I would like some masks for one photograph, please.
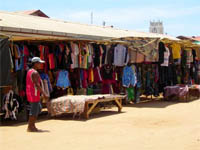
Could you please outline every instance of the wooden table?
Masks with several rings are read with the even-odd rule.
[[[103,98],[94,100],[87,100],[85,103],[85,107],[83,115],[87,120],[89,117],[89,116],[94,109],[96,105],[97,106],[98,103],[110,102],[111,101],[115,102],[115,104],[118,108],[118,112],[121,112],[122,108],[122,100],[126,99],[125,98],[125,96],[121,95],[113,95],[115,96],[107,97]]]
[[[200,97],[200,90],[197,88],[189,88],[189,100],[192,100],[192,98],[199,99]]]

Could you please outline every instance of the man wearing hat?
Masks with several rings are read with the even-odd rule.
[[[27,131],[30,132],[36,132],[40,131],[35,126],[35,122],[39,113],[40,113],[42,107],[40,101],[40,94],[42,94],[45,99],[47,99],[47,95],[46,94],[42,88],[41,83],[41,79],[39,74],[37,71],[40,67],[41,63],[45,63],[46,62],[42,60],[38,57],[33,57],[31,61],[32,65],[32,68],[27,72],[26,81],[26,90],[27,100],[29,101],[30,105],[30,110],[29,115],[28,126]]]

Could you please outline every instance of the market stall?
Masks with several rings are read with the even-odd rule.
[[[136,76],[129,76],[129,79],[132,81],[131,84],[123,85],[126,87],[127,93],[129,99],[136,99],[137,103],[139,95],[153,95],[154,97],[158,97],[162,94],[168,100],[172,99],[181,100],[187,100],[191,99],[191,93],[197,95],[196,98],[198,98],[198,88],[193,89],[199,84],[200,75],[199,77],[199,57],[200,47],[192,42],[187,40],[174,40],[164,39],[148,38],[144,38],[124,37],[126,38],[112,39],[112,41],[122,41],[125,43],[127,43],[130,51],[130,61],[129,67],[125,67],[125,72],[132,72],[132,74]],[[185,90],[182,94],[181,89]],[[178,90],[170,90],[175,88]],[[195,90],[197,92],[191,92]],[[169,93],[175,93],[171,95]],[[136,83],[139,82],[139,85]],[[129,74],[125,74],[126,76]]]
[[[141,95],[158,97],[162,95],[166,86],[174,86],[178,84],[187,84],[190,82],[198,84],[200,77],[195,75],[199,69],[196,62],[199,61],[199,49],[195,47],[196,56],[194,55],[193,48],[189,49],[180,44],[178,39],[165,35],[154,34],[110,28],[71,23],[63,21],[59,21],[51,19],[5,12],[0,12],[0,32],[8,36],[9,44],[2,50],[6,51],[7,59],[9,67],[6,73],[11,82],[11,89],[4,93],[2,106],[5,112],[5,101],[14,94],[17,95],[19,104],[18,111],[20,111],[20,106],[25,106],[26,97],[25,88],[26,82],[25,80],[27,71],[30,67],[30,59],[36,56],[46,61],[41,67],[39,71],[46,93],[50,96],[50,100],[54,107],[54,101],[65,99],[61,103],[66,102],[67,98],[65,96],[73,95],[78,99],[75,95],[91,95],[95,97],[95,94],[117,94],[126,95],[126,101],[130,102],[139,103]],[[99,102],[110,101],[114,101],[121,111],[121,97],[113,98],[97,99],[84,102],[82,112],[84,112],[87,119],[92,110]],[[47,102],[41,99],[45,108]],[[185,67],[190,70],[190,74],[187,74]],[[23,105],[19,103],[23,100]],[[57,112],[62,112],[62,107],[61,110]],[[72,103],[71,100],[67,101]],[[167,41],[163,40],[167,38]]]

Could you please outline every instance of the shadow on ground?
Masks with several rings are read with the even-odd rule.
[[[113,107],[113,109],[111,110],[107,109],[103,110],[98,113],[91,114],[89,118],[90,119],[84,119],[81,115],[81,117],[77,115],[74,119],[73,116],[73,114],[64,114],[54,117],[50,117],[47,112],[43,112],[38,118],[37,122],[41,122],[51,120],[55,120],[72,121],[86,121],[94,119],[96,119],[109,116],[121,114],[119,113],[125,113],[127,112],[123,112],[123,109],[122,110],[122,112],[118,113],[117,108]],[[127,104],[122,106],[125,107],[142,108],[165,108],[172,105],[176,105],[180,103],[190,103],[198,99],[191,100],[186,102],[184,101],[164,101],[163,99],[159,99],[157,100],[144,100],[139,103],[135,104]],[[10,120],[1,120],[0,124],[0,128],[2,126],[16,127],[17,126],[25,125],[27,124],[27,120],[19,121],[21,120],[16,121]],[[112,110],[114,109],[116,109],[116,110]]]
[[[144,108],[165,108],[172,105],[176,105],[182,103],[190,103],[196,100],[199,100],[197,99],[196,99],[185,101],[172,100],[170,101],[171,100],[167,101],[162,99],[158,99],[152,100],[146,99],[148,100],[143,100],[139,103],[135,104],[127,104],[122,106],[125,107],[129,107]]]
[[[95,113],[90,115],[89,119],[86,119],[81,116],[81,117],[79,116],[75,116],[75,118],[73,118],[73,114],[64,114],[54,117],[50,117],[47,113],[47,112],[42,114],[42,115],[39,116],[37,122],[35,123],[37,123],[50,120],[55,120],[72,121],[82,121],[84,122],[89,120],[96,119],[109,116],[113,115],[117,115],[118,114],[123,113],[125,112],[121,112],[119,113],[117,110],[117,107],[116,110],[117,111],[112,110],[103,110],[98,113]],[[0,127],[2,126],[2,127],[4,126],[15,127],[23,125],[26,125],[27,123],[27,121],[22,121],[24,122],[9,120],[5,120],[1,122],[1,126]]]

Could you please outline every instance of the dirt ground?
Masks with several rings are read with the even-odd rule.
[[[38,128],[47,130],[46,132],[40,133],[26,133],[27,124],[25,123],[9,126],[0,126],[0,150],[57,150],[96,150],[100,149],[105,150],[133,150],[131,149],[140,150],[200,150],[200,100],[196,100],[188,103],[182,103],[158,101],[143,103],[133,105],[123,106],[123,113],[117,113],[117,107],[97,114],[93,114],[89,120],[75,119],[74,121],[71,116],[64,116],[53,119],[48,119],[44,115],[36,124]]]

